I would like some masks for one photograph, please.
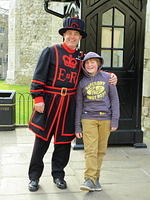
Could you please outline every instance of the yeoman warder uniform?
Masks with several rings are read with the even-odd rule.
[[[78,49],[72,50],[63,43],[63,44],[45,48],[42,52],[35,70],[31,86],[31,93],[35,103],[44,102],[45,104],[44,112],[40,113],[34,110],[31,119],[29,123],[29,127],[36,135],[34,147],[30,164],[29,171],[29,178],[31,181],[29,185],[29,191],[35,191],[38,189],[38,182],[41,175],[44,167],[43,158],[49,146],[52,137],[53,135],[54,141],[54,151],[52,157],[52,174],[54,181],[58,187],[62,189],[66,188],[66,184],[64,180],[65,173],[64,169],[67,164],[69,160],[70,151],[71,143],[75,136],[75,109],[76,91],[81,69],[80,52]],[[59,32],[62,36],[67,30],[74,30],[79,32],[82,36],[82,38],[86,37],[86,33],[84,31],[84,22],[77,18],[68,18],[64,20],[63,28],[60,29]],[[58,178],[59,181],[58,184],[56,183]],[[35,184],[37,187],[31,187]],[[62,180],[62,184],[61,184],[60,180]]]

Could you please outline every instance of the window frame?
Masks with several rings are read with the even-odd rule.
[[[120,70],[124,68],[124,64],[125,48],[125,38],[126,24],[125,26],[126,22],[126,16],[121,10],[114,6],[115,7],[112,7],[106,10],[100,15],[99,16],[99,25],[100,23],[99,30],[99,37],[97,41],[98,41],[99,47],[97,47],[97,49],[100,53],[101,54],[102,54],[102,50],[107,50],[111,51],[111,59],[110,66],[104,66],[106,65],[104,63],[103,68],[110,69],[115,69]],[[102,47],[102,32],[103,28],[107,27],[105,28],[110,28],[112,29],[111,42],[111,47],[107,48],[109,47]],[[121,48],[114,48],[114,31],[117,28],[119,28],[123,29],[123,47]],[[122,61],[122,66],[113,66],[113,51],[121,51],[123,52]],[[102,21],[103,17],[103,14],[107,12],[112,9],[112,25],[103,25]],[[124,25],[120,26],[122,25],[116,25],[114,24],[115,20],[115,9],[117,10],[124,15]],[[105,63],[105,59],[104,62]]]

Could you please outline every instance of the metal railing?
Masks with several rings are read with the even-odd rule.
[[[27,126],[31,116],[33,108],[33,101],[31,96],[30,93],[16,93],[16,126]]]

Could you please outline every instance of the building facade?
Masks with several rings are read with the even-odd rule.
[[[8,60],[7,83],[16,84],[30,84],[34,69],[36,65],[38,57],[41,51],[44,47],[53,45],[54,43],[58,43],[62,42],[62,37],[58,35],[58,30],[62,25],[62,19],[55,16],[49,14],[45,12],[43,7],[44,1],[38,0],[29,1],[19,0],[11,0],[10,8],[9,21],[9,35]],[[150,73],[150,49],[149,45],[150,41],[150,0],[147,1],[146,23],[145,42],[144,65],[143,88],[143,94],[142,117],[142,123],[143,129],[145,134],[150,136],[150,89],[149,85],[150,83],[149,79]],[[51,9],[56,10],[61,13],[63,12],[63,3],[56,3],[50,5]],[[132,3],[137,2],[132,0]],[[96,1],[90,1],[93,2],[98,2]],[[131,2],[130,0],[127,1]]]
[[[0,79],[5,79],[7,74],[8,62],[8,10],[1,8],[0,9]]]
[[[9,41],[8,52],[9,57],[8,58],[8,65],[7,80],[6,78],[7,83],[16,84],[30,84],[31,78],[39,56],[41,51],[44,47],[49,46],[56,42],[57,43],[63,39],[57,34],[57,31],[62,24],[62,20],[45,12],[43,5],[45,1],[37,0],[30,1],[18,0],[11,0],[9,16],[9,35],[8,37]],[[56,2],[56,6],[61,13],[61,8]]]

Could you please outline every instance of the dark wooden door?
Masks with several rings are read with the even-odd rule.
[[[118,82],[117,86],[119,94],[121,108],[121,113],[119,125],[119,129],[115,132],[110,135],[109,144],[132,144],[136,145],[138,143],[142,144],[143,140],[143,133],[141,129],[141,112],[142,90],[143,64],[144,44],[145,26],[145,22],[146,6],[147,0],[82,0],[82,7],[81,9],[82,17],[85,21],[86,25],[86,30],[88,35],[86,39],[82,41],[81,48],[86,52],[90,51],[94,51],[98,53],[104,57],[104,64],[103,69],[107,71],[112,72],[116,74],[118,78]]]

